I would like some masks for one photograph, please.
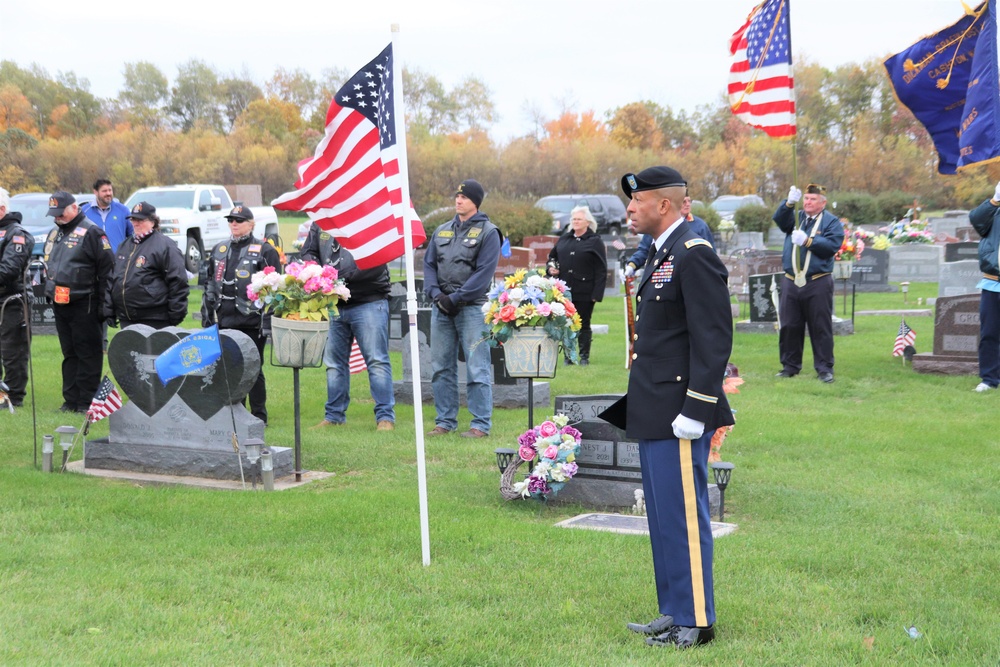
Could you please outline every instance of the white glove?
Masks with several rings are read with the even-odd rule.
[[[623,277],[630,277],[634,276],[636,271],[635,267],[631,263],[627,263],[622,273]]]
[[[800,229],[795,229],[792,233],[791,238],[793,243],[798,246],[802,246],[805,242],[808,237],[804,231]]]
[[[998,182],[995,192],[994,197],[994,201],[1000,201],[1000,182]]]
[[[705,427],[705,423],[688,418],[681,413],[672,424],[673,432],[678,439],[696,440],[703,435]]]
[[[793,205],[799,201],[800,201],[802,197],[802,193],[800,189],[793,185],[790,188],[787,198],[787,202]]]

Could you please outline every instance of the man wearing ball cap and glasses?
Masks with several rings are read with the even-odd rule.
[[[629,623],[628,629],[647,636],[645,641],[652,646],[691,647],[713,641],[715,617],[712,570],[713,546],[709,513],[707,463],[711,439],[717,427],[735,423],[722,387],[732,346],[732,319],[726,269],[708,241],[693,232],[682,212],[688,184],[674,168],[662,166],[624,175],[621,188],[630,200],[627,211],[638,232],[654,237],[642,278],[638,284],[632,359],[627,395],[599,415],[638,441],[660,616],[647,623]]]
[[[826,210],[826,188],[820,185],[808,184],[804,197],[802,191],[793,185],[785,202],[780,204],[772,219],[786,236],[782,256],[784,275],[781,285],[779,308],[779,349],[782,368],[776,375],[787,379],[801,372],[806,326],[808,326],[813,355],[813,365],[819,379],[826,384],[834,381],[833,297],[834,289],[833,269],[834,257],[841,247],[844,237],[843,225],[837,217]],[[804,209],[796,214],[795,205],[801,198]]]

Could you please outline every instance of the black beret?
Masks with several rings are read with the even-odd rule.
[[[657,166],[648,168],[636,174],[629,173],[622,177],[621,186],[626,197],[631,198],[633,192],[672,187],[686,186],[687,184],[679,172],[672,168],[664,166]]]

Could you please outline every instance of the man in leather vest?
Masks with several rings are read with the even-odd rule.
[[[462,433],[462,437],[483,438],[490,433],[492,412],[492,373],[489,347],[482,339],[485,325],[481,308],[492,281],[500,256],[502,233],[479,208],[485,195],[483,187],[474,179],[462,181],[455,195],[456,218],[438,227],[430,241],[424,260],[425,292],[436,304],[431,321],[432,387],[436,412],[435,427],[427,434],[431,436],[443,435],[457,430],[459,405],[458,352],[460,345],[466,358],[467,381],[467,404],[472,417],[470,429]]]
[[[8,399],[13,407],[21,407],[26,391],[30,348],[25,317],[26,303],[24,299],[25,283],[25,271],[34,247],[34,240],[31,234],[25,232],[21,226],[21,212],[10,212],[10,197],[6,189],[0,188],[0,359],[3,367],[1,376],[8,387]]]
[[[255,343],[261,358],[260,372],[248,395],[251,413],[267,425],[266,390],[264,371],[264,351],[268,335],[269,319],[246,295],[253,274],[268,266],[281,270],[279,255],[275,247],[253,236],[254,223],[253,212],[248,206],[236,205],[227,217],[232,239],[218,243],[209,254],[208,279],[202,304],[202,326],[207,327],[218,322],[220,329],[235,329],[248,335]]]
[[[390,279],[388,266],[384,264],[368,269],[359,269],[352,255],[328,232],[313,224],[299,254],[303,260],[334,267],[351,292],[351,298],[338,304],[338,315],[331,317],[328,340],[324,353],[324,362],[327,368],[328,399],[323,420],[316,427],[338,426],[345,423],[347,409],[350,403],[350,356],[352,340],[356,339],[367,367],[371,394],[375,404],[374,410],[377,431],[393,431],[395,419],[392,374],[388,344]]]
[[[834,257],[841,247],[844,237],[844,230],[839,218],[826,210],[826,188],[820,185],[809,184],[804,195],[795,185],[791,187],[786,201],[780,204],[772,219],[786,235],[782,258],[785,275],[781,284],[779,307],[779,349],[782,368],[777,377],[790,378],[801,372],[806,326],[808,326],[813,355],[813,364],[818,377],[824,383],[834,383],[833,295],[834,291],[833,267]],[[803,198],[803,210],[796,214],[795,203]]]
[[[62,391],[64,402],[59,410],[86,413],[99,386],[103,364],[103,299],[107,281],[114,265],[114,254],[104,231],[82,214],[72,195],[60,190],[50,197],[48,215],[55,218],[56,226],[47,236],[44,254],[48,275],[44,293],[52,303],[57,332],[63,356],[62,369]]]

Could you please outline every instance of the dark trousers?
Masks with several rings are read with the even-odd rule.
[[[574,301],[577,311],[580,315],[582,324],[581,329],[578,335],[579,347],[579,353],[581,360],[589,360],[592,337],[591,320],[595,305],[595,302],[588,298],[578,303]]]
[[[655,440],[639,440],[639,453],[659,608],[660,613],[673,616],[675,624],[686,627],[706,627],[715,623],[713,571],[714,544],[709,513],[707,462],[713,430],[694,441],[673,439]]]
[[[260,329],[246,328],[234,328],[248,336],[254,341],[260,356],[261,362],[259,374],[247,397],[251,414],[267,423],[266,400],[267,396],[264,370],[265,358],[264,354],[267,336],[262,334]],[[243,400],[246,406],[247,400]],[[223,327],[219,328],[233,328],[231,327]]]
[[[1000,385],[1000,293],[990,291],[983,289],[981,293],[980,308],[980,328],[978,352],[979,372],[982,381],[993,387]]]
[[[3,368],[2,378],[8,386],[8,396],[13,403],[21,403],[25,397],[28,375],[30,348],[24,313],[25,302],[23,296],[0,297],[0,308],[2,308],[2,319],[0,319],[0,356]]]
[[[830,274],[814,280],[807,280],[806,285],[800,288],[786,275],[782,282],[779,304],[780,311],[779,350],[783,370],[795,373],[801,372],[806,325],[808,326],[816,373],[833,372],[834,365],[833,314],[834,279]]]
[[[65,305],[53,304],[54,319],[63,357],[62,368],[62,393],[65,405],[75,409],[88,409],[100,383],[104,359],[102,321],[100,310],[94,297],[85,297]]]

